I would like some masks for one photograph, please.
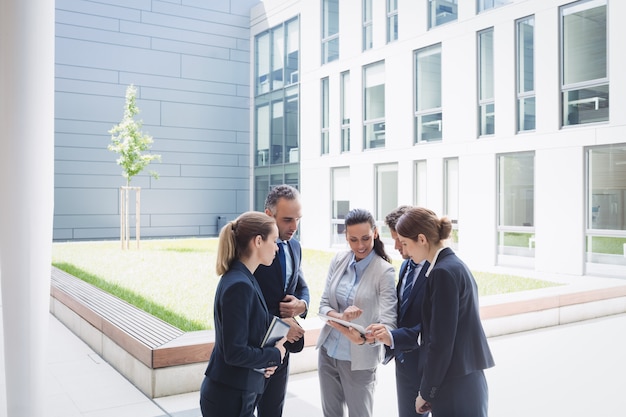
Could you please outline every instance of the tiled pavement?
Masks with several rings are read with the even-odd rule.
[[[626,415],[626,397],[623,392],[626,372],[626,313],[603,318],[489,339],[497,365],[487,372],[490,394],[490,417],[512,417],[532,415],[536,417],[580,416],[617,417]],[[48,417],[200,417],[197,392],[150,400],[105,362],[55,318],[50,315],[50,340],[48,352],[47,385]],[[321,416],[318,381],[315,371],[291,376],[284,416],[313,417]],[[379,367],[374,416],[396,416],[394,371],[393,364]]]

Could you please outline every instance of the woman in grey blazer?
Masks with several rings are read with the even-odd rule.
[[[328,279],[320,303],[320,314],[359,324],[364,328],[373,323],[380,323],[391,329],[395,329],[397,297],[395,287],[395,271],[380,239],[374,218],[367,210],[354,209],[345,216],[346,238],[351,250],[338,253],[333,259],[329,268]],[[376,369],[384,354],[383,346],[375,341],[373,337],[364,335],[352,328],[328,321],[321,331],[317,344],[319,350],[318,367],[323,413],[325,417],[343,417],[346,405],[351,417],[371,417],[373,408],[373,395],[376,382]]]

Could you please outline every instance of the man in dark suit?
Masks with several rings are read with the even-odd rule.
[[[281,317],[291,325],[291,329],[287,335],[286,354],[282,364],[266,382],[265,388],[257,407],[258,417],[278,417],[282,416],[289,373],[289,354],[299,352],[304,348],[304,331],[296,321],[295,316],[305,317],[308,309],[309,299],[309,290],[304,278],[301,266],[301,257],[302,253],[300,244],[293,236],[297,230],[301,214],[301,206],[299,198],[299,192],[293,187],[286,185],[280,185],[273,188],[266,198],[265,207],[266,214],[275,218],[279,231],[278,252],[272,264],[268,267],[260,265],[254,274],[260,286],[270,314]]]
[[[386,351],[383,363],[387,363],[395,357],[397,396],[399,417],[407,417],[424,416],[415,412],[415,399],[418,395],[421,377],[420,353],[418,343],[418,336],[421,331],[422,323],[421,311],[426,279],[425,274],[430,264],[426,261],[416,265],[403,251],[395,227],[398,220],[410,206],[400,206],[386,216],[385,223],[389,228],[395,243],[395,247],[400,253],[404,260],[400,268],[397,289],[398,302],[397,319],[397,329],[388,331],[383,327],[370,326],[376,338],[384,343]]]

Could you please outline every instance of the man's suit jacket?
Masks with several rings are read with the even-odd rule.
[[[422,313],[423,321],[423,341],[422,354],[425,360],[420,391],[422,398],[431,403],[436,402],[438,390],[447,379],[466,375],[472,372],[492,367],[494,363],[482,325],[479,312],[477,284],[469,269],[455,254],[450,248],[444,248],[438,255],[434,265],[427,279]]]
[[[236,260],[231,267],[220,279],[216,292],[214,305],[215,343],[205,374],[208,378],[233,388],[250,392],[263,393],[265,381],[264,374],[254,370],[254,368],[263,368],[280,365],[281,360],[279,350],[273,347],[261,348],[262,341],[271,321],[271,316],[268,311],[260,289],[255,279],[246,266]]]
[[[373,323],[382,323],[389,329],[396,329],[397,307],[397,297],[395,287],[395,271],[392,265],[379,256],[375,254],[361,277],[354,298],[354,305],[362,309],[364,313],[352,322],[365,327]],[[326,314],[332,310],[339,311],[336,290],[340,280],[352,260],[352,251],[337,253],[331,262],[329,270],[328,279],[321,299],[319,313]],[[380,345],[370,346],[369,344],[359,345],[350,343],[351,369],[355,370],[374,369],[380,362],[382,357]],[[318,338],[317,347],[321,347],[332,330],[331,326],[326,325],[321,330]]]
[[[394,342],[394,350],[405,353],[402,356],[407,360],[407,354],[418,350],[418,336],[421,331],[422,302],[426,280],[425,274],[430,264],[426,261],[422,267],[412,288],[409,300],[404,315],[401,311],[401,289],[404,285],[405,274],[409,261],[405,260],[400,267],[399,280],[397,287],[398,305],[397,309],[398,313],[397,329],[391,331]]]
[[[287,295],[293,295],[299,299],[305,300],[308,306],[310,302],[309,290],[304,278],[301,266],[302,252],[300,244],[298,241],[292,238],[286,242],[289,247],[293,266],[291,275],[286,290],[284,288],[284,279],[278,255],[270,266],[260,265],[257,269],[254,274],[262,291],[265,300],[270,314],[280,317],[280,301]],[[298,352],[302,350],[304,345],[304,338],[301,338],[298,342],[285,344],[289,352]],[[306,312],[300,316],[306,318]]]

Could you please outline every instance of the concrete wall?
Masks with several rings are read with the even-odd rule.
[[[116,164],[117,154],[106,149],[110,139],[109,130],[122,120],[125,90],[132,82],[137,88],[137,104],[141,112],[136,118],[143,120],[143,132],[155,137],[151,152],[162,155],[162,162],[152,164],[130,184],[141,187],[141,237],[217,235],[217,216],[233,218],[249,208],[250,181],[249,144],[249,59],[249,10],[258,0],[187,1],[177,2],[144,0],[122,1],[57,0],[56,5],[55,144],[55,197],[54,240],[119,238],[119,186],[125,185],[121,168]],[[161,178],[156,180],[147,175],[150,170],[158,172]],[[134,214],[130,221],[134,227]]]

